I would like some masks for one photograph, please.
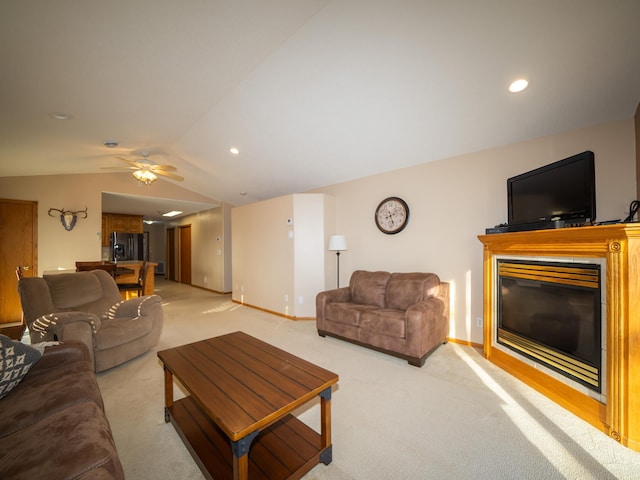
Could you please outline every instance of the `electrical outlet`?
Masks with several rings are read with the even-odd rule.
[[[477,317],[476,320],[476,326],[480,328],[482,328],[483,324],[483,318],[481,317]]]

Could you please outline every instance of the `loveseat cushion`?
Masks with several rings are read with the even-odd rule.
[[[362,312],[369,312],[378,308],[371,305],[367,305],[348,303],[329,303],[326,307],[325,315],[332,321],[348,325],[356,326],[356,327],[360,325],[360,320]]]
[[[436,274],[430,273],[392,273],[388,282],[385,295],[385,304],[387,308],[402,310],[406,310],[411,306],[428,298],[439,294],[440,279]]]
[[[385,307],[385,293],[387,288],[387,284],[390,278],[390,273],[380,271],[374,272],[359,270],[352,273],[350,281],[351,297],[351,301],[356,304],[371,305],[378,307]]]
[[[400,310],[388,309],[377,309],[371,311],[365,312],[361,315],[360,324],[361,328],[370,332],[391,337],[406,338],[406,329],[405,312]]]

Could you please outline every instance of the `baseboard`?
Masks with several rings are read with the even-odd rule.
[[[222,295],[229,295],[232,293],[231,291],[227,292],[220,291],[196,285],[191,284],[192,287],[197,288],[210,292]]]
[[[482,350],[483,348],[483,344],[480,344],[466,340],[452,338],[448,338],[449,343],[454,343],[463,345],[468,346]]]
[[[315,322],[316,317],[298,317],[289,315],[281,314],[283,313],[273,311],[260,307],[245,303],[232,299],[232,302],[271,314],[284,318],[295,321],[302,320],[314,320]]]

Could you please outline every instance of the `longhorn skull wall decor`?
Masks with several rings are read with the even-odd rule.
[[[59,212],[60,219],[62,224],[67,231],[71,231],[74,227],[76,223],[78,214],[84,214],[84,217],[80,217],[86,219],[88,215],[87,214],[88,209],[86,206],[84,211],[73,211],[61,209],[50,208],[48,212],[49,216],[53,217],[56,215],[52,215],[52,211]]]

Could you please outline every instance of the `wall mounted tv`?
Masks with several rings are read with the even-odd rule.
[[[594,153],[589,150],[581,153],[519,175],[507,179],[508,203],[508,227],[510,231],[552,228],[589,223],[594,221],[596,217]]]

